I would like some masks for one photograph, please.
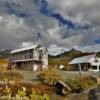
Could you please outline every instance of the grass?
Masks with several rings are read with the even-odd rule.
[[[7,68],[9,61],[6,59],[0,59],[0,70],[7,70]]]
[[[68,97],[64,97],[56,95],[55,92],[54,88],[43,84],[37,79],[37,75],[40,74],[40,71],[33,72],[27,71],[21,71],[21,73],[24,77],[25,78],[21,80],[19,84],[19,85],[16,86],[16,85],[11,86],[11,87],[13,90],[14,91],[18,91],[15,89],[18,89],[18,87],[25,86],[27,89],[27,93],[31,91],[33,87],[36,91],[40,91],[38,92],[49,94],[52,99],[50,100],[68,100],[66,98]],[[79,72],[69,72],[61,70],[58,70],[59,74],[65,79],[79,77]],[[92,73],[82,73],[82,75],[87,75]],[[0,86],[0,87],[4,87],[2,86]],[[85,84],[85,81],[84,82]]]
[[[66,79],[66,83],[71,87],[73,94],[75,92],[76,93],[80,93],[87,89],[91,88],[92,87],[96,86],[97,82],[94,78],[95,77],[87,76],[82,76],[80,79],[79,77]]]
[[[28,71],[21,71],[22,75],[24,75],[24,79],[20,82],[32,83],[33,84],[39,84],[40,83],[37,78],[37,75],[41,72],[39,71],[34,72]]]
[[[6,80],[7,82],[14,81],[18,81],[23,79],[24,78],[22,74],[18,71],[14,70],[7,70],[5,71],[0,71],[0,80],[5,82]]]
[[[40,74],[40,71],[33,72],[27,71],[24,71],[20,72],[24,75],[24,79],[21,81],[23,85],[27,87],[30,92],[31,87],[33,86],[33,87],[36,91],[40,91],[39,90],[43,92],[41,93],[44,93],[49,94],[49,95],[51,99],[52,100],[67,100],[67,97],[59,96],[61,95],[56,95],[54,87],[51,87],[43,84],[39,81],[37,79],[37,75]],[[30,85],[30,89],[29,88]],[[68,100],[69,100],[69,99],[68,98]]]
[[[0,64],[8,64],[8,60],[6,59],[0,59]]]

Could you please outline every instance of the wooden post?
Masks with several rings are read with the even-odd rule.
[[[79,65],[79,71],[80,79],[82,74],[81,71],[82,71],[81,68],[81,64],[77,64]]]
[[[98,64],[97,66],[97,70],[100,71],[99,66]]]

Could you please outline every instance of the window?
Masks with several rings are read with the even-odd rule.
[[[37,60],[39,59],[39,51],[38,50],[34,50],[34,59]]]
[[[28,58],[32,59],[33,57],[33,50],[31,48],[29,51],[29,55],[30,57]]]
[[[43,59],[42,58],[42,50],[39,50],[39,60]]]
[[[92,66],[92,67],[95,71],[97,68],[97,66]]]
[[[98,63],[98,59],[95,59],[95,63]]]
[[[47,52],[45,48],[44,50],[44,54],[48,53]]]

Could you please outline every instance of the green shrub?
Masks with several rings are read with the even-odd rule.
[[[42,82],[48,85],[53,85],[51,86],[55,85],[56,81],[63,80],[57,69],[49,68],[50,69],[45,69],[38,75],[38,79]]]

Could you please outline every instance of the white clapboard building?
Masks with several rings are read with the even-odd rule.
[[[24,70],[33,71],[37,70],[41,70],[48,67],[48,51],[46,47],[40,44],[36,44],[30,47],[24,48],[22,48],[11,51],[10,56],[10,66],[14,67],[14,65],[16,69]]]
[[[96,54],[92,54],[90,55],[84,56],[76,58],[73,59],[69,64],[73,65],[74,68],[81,71],[93,71],[97,72],[100,71],[100,60],[99,56],[98,58]]]

